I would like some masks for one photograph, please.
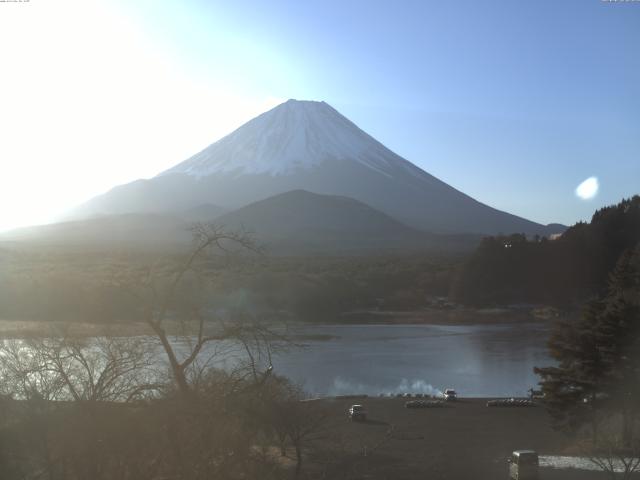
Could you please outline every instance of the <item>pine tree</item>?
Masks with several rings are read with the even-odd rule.
[[[640,414],[640,244],[635,249],[623,253],[610,276],[606,296],[589,302],[579,321],[559,323],[554,329],[549,344],[551,356],[559,363],[556,367],[536,368],[535,372],[542,377],[541,383],[548,409],[553,419],[556,428],[569,432],[575,432],[587,423],[591,425],[594,443],[597,443],[598,425],[603,420],[617,415],[622,417],[622,437],[625,445],[629,445],[634,436],[634,429]]]
[[[559,362],[556,367],[535,368],[535,372],[542,377],[541,383],[546,405],[554,421],[555,427],[568,433],[574,433],[585,424],[591,424],[594,439],[597,435],[597,430],[601,400],[608,387],[606,380],[610,368],[596,340],[593,329],[605,308],[602,302],[595,300],[588,304],[581,318],[577,322],[565,321],[556,325],[549,342],[550,355]]]
[[[628,447],[634,435],[634,428],[640,413],[640,244],[635,250],[626,252],[622,255],[610,277],[604,310],[597,327],[598,342],[602,347],[602,353],[608,363],[611,388],[610,408],[622,416],[622,441]]]

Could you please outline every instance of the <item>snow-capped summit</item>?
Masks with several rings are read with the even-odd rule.
[[[101,214],[119,214],[133,212],[173,213],[188,211],[200,205],[211,205],[230,211],[267,198],[294,190],[303,190],[319,194],[349,197],[365,204],[411,227],[436,233],[549,233],[544,226],[495,209],[481,203],[450,186],[394,153],[324,102],[289,100],[252,120],[187,160],[149,180],[140,180],[116,187],[103,195],[94,198],[75,210],[75,218]]]
[[[410,169],[415,167],[394,154],[325,102],[311,101],[300,101],[292,99],[255,118],[187,160],[160,174],[181,173],[196,177],[204,177],[219,173],[285,175],[294,173],[298,170],[312,169],[329,160],[355,161],[369,168],[390,176],[393,172],[390,162],[399,163]]]

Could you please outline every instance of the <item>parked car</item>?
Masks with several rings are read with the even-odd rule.
[[[427,408],[442,407],[446,406],[445,401],[441,400],[413,400],[405,403],[405,408]]]
[[[351,421],[365,421],[367,417],[366,411],[363,405],[356,404],[351,406],[348,411],[348,416]]]
[[[453,401],[457,400],[457,394],[455,390],[451,389],[445,389],[443,395],[444,399],[447,401]]]
[[[532,400],[523,398],[506,398],[502,399],[495,399],[487,401],[486,406],[489,407],[528,407],[535,406],[535,404]]]

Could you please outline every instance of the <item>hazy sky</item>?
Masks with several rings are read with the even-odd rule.
[[[599,0],[465,1],[222,1],[31,0],[27,3],[0,2],[0,228],[47,221],[61,211],[121,183],[153,175],[190,156],[259,113],[288,98],[325,100],[395,152],[484,203],[544,223],[557,221],[569,224],[590,217],[594,209],[640,192],[640,2],[611,2]]]

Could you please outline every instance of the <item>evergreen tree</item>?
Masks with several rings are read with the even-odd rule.
[[[560,323],[554,329],[549,344],[551,356],[558,361],[558,366],[534,369],[542,379],[541,383],[549,411],[557,428],[573,433],[586,424],[591,424],[593,436],[596,443],[599,422],[607,418],[622,416],[622,439],[628,446],[634,437],[634,430],[640,411],[640,243],[634,250],[623,253],[609,278],[607,293],[604,298],[591,301],[578,321]]]
[[[540,241],[536,239],[528,240],[522,235],[491,237],[484,240],[473,255],[460,268],[452,285],[451,294],[457,301],[473,304],[482,304],[523,302],[546,303],[570,307],[595,295],[606,294],[608,276],[625,250],[632,249],[640,240],[640,194],[617,204],[603,208],[595,212],[590,223],[578,223],[569,229],[558,239]]]
[[[559,362],[557,366],[533,369],[542,379],[541,384],[547,407],[554,421],[555,427],[568,433],[574,433],[585,423],[591,423],[594,438],[596,437],[601,401],[608,387],[606,383],[609,367],[597,341],[594,328],[605,307],[602,302],[595,300],[588,304],[581,318],[577,321],[564,321],[556,325],[549,342],[550,355]]]
[[[597,332],[603,356],[609,367],[611,389],[610,408],[622,415],[622,438],[625,445],[629,446],[634,435],[633,431],[640,412],[640,244],[632,251],[627,251],[622,255],[610,277],[605,307],[598,324]]]

